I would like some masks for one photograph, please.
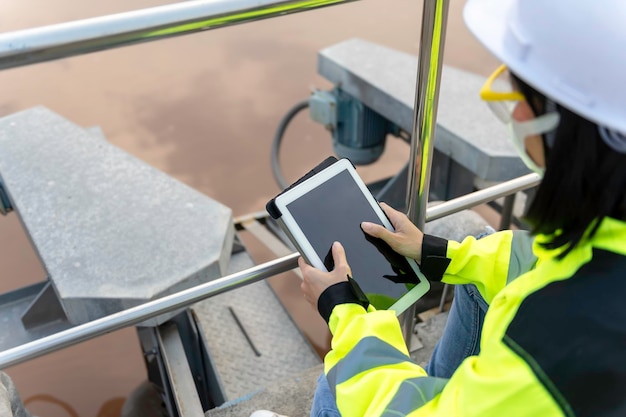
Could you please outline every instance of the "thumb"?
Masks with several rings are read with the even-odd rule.
[[[344,247],[342,246],[340,242],[337,241],[333,243],[332,247],[332,251],[335,267],[335,269],[340,266],[344,266],[347,267],[348,265],[347,261]]]

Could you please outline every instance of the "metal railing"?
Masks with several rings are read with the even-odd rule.
[[[471,193],[445,202],[429,208],[426,213],[426,221],[432,221],[460,211],[466,209],[474,207],[481,204],[489,202],[501,197],[505,197],[524,190],[534,187],[540,183],[541,178],[538,174],[532,173]]]
[[[299,254],[295,253],[219,279],[137,306],[39,339],[7,350],[0,353],[0,369],[26,361],[132,325],[141,323],[151,318],[183,308],[205,299],[267,278],[274,275],[291,270],[296,267]]]
[[[157,7],[35,28],[0,34],[0,69],[22,66],[134,44],[152,41],[243,23],[344,3],[352,2],[356,0],[196,0]]]
[[[182,308],[211,297],[295,268],[299,254],[295,253],[278,259],[162,298],[82,325],[0,352],[0,370],[26,361],[129,326],[134,325],[168,312]],[[541,178],[536,174],[529,174],[446,202],[427,209],[426,216],[427,221],[434,220],[457,212],[537,185]]]
[[[295,1],[249,0],[197,0],[187,2],[15,32],[0,35],[0,69],[26,65],[185,34],[348,2],[357,0],[299,0]],[[428,194],[433,133],[436,119],[439,79],[448,4],[448,0],[424,0],[424,29],[421,41],[420,57],[424,64],[418,74],[411,162],[414,169],[409,169],[409,200],[417,210],[416,224],[442,217],[484,202],[490,201],[536,185],[540,179],[535,173],[469,194],[425,210]],[[7,350],[0,353],[0,368],[8,367],[152,318],[187,306],[210,297],[269,277],[296,267],[297,253],[162,298]]]

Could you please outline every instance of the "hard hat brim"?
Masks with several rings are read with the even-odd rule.
[[[604,9],[599,2],[574,2],[569,4],[567,0],[545,2],[541,0],[468,0],[463,11],[464,20],[468,28],[481,44],[525,82],[556,102],[592,122],[626,134],[626,119],[623,112],[626,107],[626,98],[619,86],[623,85],[624,69],[626,65],[626,55],[619,52],[622,45],[626,44],[626,33],[623,29],[623,19],[626,14],[626,3],[621,0],[613,0],[604,8],[612,13],[602,15]]]
[[[464,8],[463,13],[465,24],[478,40],[493,54],[503,62],[510,66],[510,62],[504,43],[507,21],[507,16],[514,0],[483,0],[479,1],[468,1]]]

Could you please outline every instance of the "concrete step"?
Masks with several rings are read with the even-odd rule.
[[[0,118],[0,175],[11,204],[19,216],[36,249],[69,322],[73,324],[83,323],[225,275],[231,250],[234,233],[230,209],[161,172],[45,108],[39,107]],[[146,323],[153,325],[165,322],[173,313]]]
[[[503,181],[528,173],[528,169],[524,166],[510,141],[506,127],[494,117],[477,93],[485,82],[483,77],[445,65],[443,66],[434,145],[436,150],[449,157],[480,179],[491,181]],[[342,90],[408,132],[412,132],[415,98],[415,84],[417,75],[418,59],[412,55],[361,39],[356,38],[343,41],[320,50],[318,54],[318,73],[335,85],[340,86]],[[499,83],[494,87],[503,87]]]

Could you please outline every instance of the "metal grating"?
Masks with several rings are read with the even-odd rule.
[[[313,350],[306,339],[294,323],[269,286],[264,280],[214,297],[194,305],[192,309],[196,317],[199,327],[224,389],[227,400],[232,400],[260,390],[280,378],[285,378],[320,364],[321,360]],[[232,255],[229,274],[254,265],[246,252]],[[241,327],[237,323],[231,309],[239,320]],[[249,342],[241,328],[245,330],[251,342]],[[261,356],[256,355],[255,348]]]

